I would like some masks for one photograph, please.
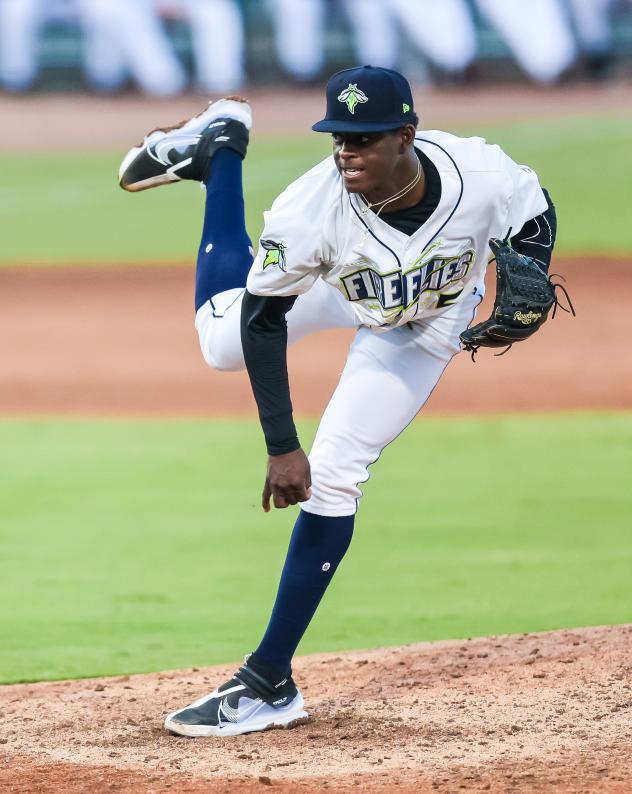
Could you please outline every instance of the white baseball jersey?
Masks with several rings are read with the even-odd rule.
[[[441,179],[441,201],[430,217],[411,237],[395,229],[370,210],[359,195],[348,193],[331,156],[292,183],[275,201],[266,215],[259,250],[247,281],[247,290],[256,295],[282,296],[299,295],[308,291],[319,277],[339,290],[352,306],[359,324],[382,330],[438,315],[476,290],[482,292],[485,269],[491,254],[487,240],[518,232],[526,222],[547,210],[547,203],[535,173],[530,168],[516,164],[497,145],[488,145],[481,137],[462,138],[440,131],[424,131],[416,135],[415,145],[435,164]]]

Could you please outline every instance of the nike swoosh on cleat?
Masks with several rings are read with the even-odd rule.
[[[152,147],[148,147],[147,151],[151,157],[166,166],[172,166],[173,164],[168,157],[169,152],[177,147],[181,147],[185,148],[189,146],[194,145],[199,141],[200,136],[183,135],[177,136],[171,135],[159,141]]]
[[[245,708],[243,709],[231,707],[228,703],[228,699],[225,697],[218,707],[218,722],[221,726],[223,716],[227,722],[236,723],[245,720],[258,710],[263,705],[263,701],[259,700],[255,701]]]
[[[176,172],[182,169],[191,164],[193,158],[190,157],[178,163],[173,165],[167,168],[167,173],[172,175],[177,176]],[[180,177],[177,178],[180,179]]]

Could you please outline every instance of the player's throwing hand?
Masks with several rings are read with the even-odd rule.
[[[298,503],[307,501],[311,496],[311,474],[308,459],[303,450],[300,448],[290,453],[268,457],[267,473],[262,496],[262,505],[265,512],[269,512],[271,497],[275,508],[284,508]]]

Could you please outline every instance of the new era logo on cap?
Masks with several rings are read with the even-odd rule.
[[[327,107],[325,118],[313,125],[312,130],[322,132],[343,132],[362,131],[367,132],[394,129],[410,123],[416,126],[417,118],[413,108],[413,100],[410,86],[404,76],[393,70],[368,65],[343,70],[333,75],[328,82],[326,91]]]

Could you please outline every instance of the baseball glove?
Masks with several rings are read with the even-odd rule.
[[[570,309],[563,309],[576,314],[564,286],[552,282],[550,277],[542,271],[534,260],[518,253],[510,246],[507,240],[491,239],[489,244],[496,261],[496,294],[493,312],[490,318],[469,328],[460,334],[463,349],[472,353],[472,359],[480,347],[505,347],[504,353],[515,343],[528,338],[544,324],[552,307],[554,317],[556,308],[559,304],[556,295],[556,288],[561,288],[569,301]]]

